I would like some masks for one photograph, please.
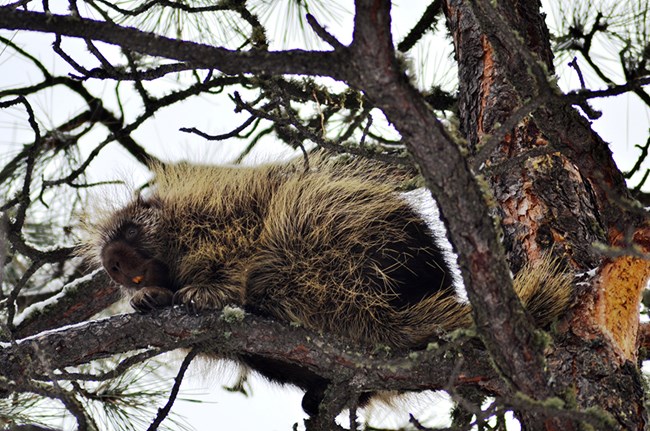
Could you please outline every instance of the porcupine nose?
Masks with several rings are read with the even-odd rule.
[[[109,275],[115,282],[124,286],[129,286],[140,285],[144,278],[144,275],[140,273],[143,265],[138,263],[142,263],[142,258],[134,253],[131,247],[120,242],[114,242],[107,245],[102,251],[102,264]]]

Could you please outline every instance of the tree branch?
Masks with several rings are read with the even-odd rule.
[[[397,49],[402,52],[407,52],[420,41],[427,31],[434,29],[437,23],[438,17],[442,10],[442,0],[433,0],[420,18],[418,22],[411,30],[405,38],[398,44]]]
[[[195,68],[218,69],[228,74],[253,73],[327,75],[336,78],[342,76],[338,70],[343,61],[346,50],[341,49],[334,52],[319,52],[299,50],[290,50],[274,52],[259,50],[240,52],[192,42],[173,39],[128,27],[124,27],[110,23],[71,16],[40,13],[1,8],[0,13],[0,28],[43,32],[104,42],[145,54],[191,63]]]
[[[186,371],[194,358],[195,358],[198,352],[193,348],[186,356],[182,363],[178,373],[175,378],[175,382],[172,388],[168,401],[164,407],[158,409],[158,413],[148,429],[148,431],[156,431],[162,422],[169,414],[177,396]]]
[[[413,156],[440,206],[443,219],[448,227],[451,241],[457,251],[464,281],[479,330],[495,362],[506,377],[519,389],[528,394],[539,394],[547,381],[538,348],[534,343],[534,327],[525,313],[512,288],[512,283],[495,227],[487,208],[486,199],[458,146],[435,117],[421,95],[411,86],[396,65],[390,30],[390,1],[357,0],[354,39],[351,47],[358,77],[355,84],[364,90],[373,103],[383,110],[402,135],[405,143]]]
[[[456,376],[457,385],[479,385],[490,392],[501,393],[505,390],[496,378],[484,351],[476,348],[476,343],[451,343],[439,348],[410,353],[408,357],[371,352],[371,348],[351,348],[347,342],[315,334],[302,328],[291,327],[256,316],[246,314],[242,320],[229,321],[228,313],[214,312],[191,316],[178,308],[157,311],[149,315],[127,314],[48,331],[10,343],[0,343],[0,388],[13,380],[18,388],[30,389],[29,379],[41,379],[53,370],[83,364],[98,359],[139,349],[154,348],[162,352],[178,348],[195,346],[218,357],[231,357],[235,354],[256,355],[302,366],[328,379],[339,381],[354,381],[355,390],[367,391],[380,390],[417,390],[445,388],[449,381],[449,374],[456,369],[459,351],[463,354],[465,364]],[[70,344],[69,340],[85,340]]]
[[[103,269],[90,276],[79,279],[64,287],[61,293],[47,301],[47,304],[35,304],[35,308],[25,310],[18,321],[14,322],[15,326],[14,337],[21,338],[49,329],[76,323],[87,319],[101,311],[119,299],[121,295],[118,288],[112,284]]]

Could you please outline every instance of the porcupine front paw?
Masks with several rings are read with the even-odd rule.
[[[172,304],[173,293],[169,289],[158,287],[145,287],[136,291],[133,295],[130,301],[130,305],[139,313],[146,313],[150,311],[168,306]]]
[[[219,292],[204,286],[189,285],[189,286],[184,287],[175,293],[173,299],[173,304],[179,304],[184,306],[188,312],[197,313],[207,310],[221,309],[229,302],[225,296]]]

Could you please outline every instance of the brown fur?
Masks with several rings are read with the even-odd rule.
[[[357,342],[384,344],[396,348],[422,348],[441,333],[471,325],[470,308],[456,297],[447,264],[428,227],[401,196],[383,179],[389,173],[361,162],[346,165],[319,160],[309,173],[294,164],[241,168],[194,166],[186,164],[155,168],[155,186],[148,197],[140,197],[118,211],[108,213],[90,229],[92,239],[85,247],[85,254],[104,266],[115,281],[137,292],[131,302],[140,312],[170,304],[171,298],[193,309],[219,309],[231,303],[285,322],[295,322],[313,330],[335,334]],[[543,326],[548,324],[566,307],[571,290],[570,281],[562,276],[552,262],[539,269],[527,268],[514,281],[522,301]],[[259,357],[244,357],[240,359],[272,379],[296,384],[312,392],[302,403],[311,414],[316,409],[326,382],[303,369],[270,362]]]

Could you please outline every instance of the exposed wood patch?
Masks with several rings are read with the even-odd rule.
[[[614,258],[607,261],[602,265],[594,285],[597,289],[595,322],[603,332],[612,337],[624,357],[629,360],[636,361],[640,340],[639,333],[639,308],[642,293],[647,284],[650,277],[650,261],[628,255]],[[637,230],[632,239],[632,244],[641,252],[647,253],[650,249],[650,229],[646,226]],[[613,230],[610,234],[610,243],[614,246],[625,247],[624,233]]]
[[[637,336],[639,325],[639,307],[642,291],[645,286],[650,275],[650,261],[628,256],[622,256],[605,263],[602,267],[596,284],[598,291],[598,297],[596,305],[596,318],[601,330],[610,335],[617,344],[625,358],[635,362],[637,351]]]
[[[479,139],[485,134],[484,124],[484,114],[487,108],[489,99],[491,92],[491,88],[494,81],[494,55],[492,45],[490,44],[486,35],[482,35],[481,40],[483,51],[482,61],[483,65],[482,72],[482,76],[480,80],[480,103],[477,128],[477,132]]]

